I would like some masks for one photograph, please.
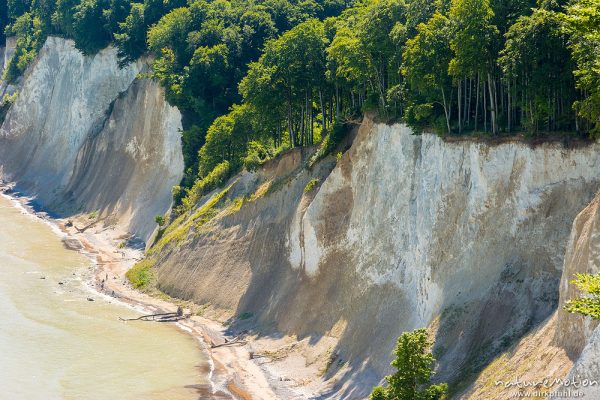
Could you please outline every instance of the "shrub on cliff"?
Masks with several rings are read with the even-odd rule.
[[[149,288],[155,279],[154,275],[151,270],[154,263],[148,259],[144,259],[134,265],[131,269],[126,272],[126,277],[133,286],[138,289],[143,290]]]
[[[26,69],[30,62],[34,60],[37,53],[42,46],[45,39],[40,19],[30,13],[25,13],[17,18],[6,31],[8,34],[16,37],[16,45],[14,53],[7,66],[4,73],[4,77],[8,82],[12,82],[22,74]]]
[[[396,368],[397,372],[385,378],[388,384],[385,388],[380,386],[373,389],[370,400],[440,400],[446,398],[447,384],[431,384],[435,360],[429,349],[431,345],[425,329],[418,329],[412,332],[405,332],[398,339],[394,354],[397,358],[390,364]]]
[[[270,148],[257,141],[250,141],[248,145],[247,155],[243,159],[243,164],[245,168],[249,171],[255,170],[272,157],[273,153]]]
[[[580,297],[568,300],[565,306],[565,310],[571,313],[578,313],[583,315],[592,317],[594,319],[600,319],[600,274],[591,275],[589,274],[576,274],[576,279],[572,283],[576,285],[578,289],[585,293],[585,295]]]
[[[201,197],[223,184],[232,174],[232,170],[228,161],[224,161],[220,163],[210,172],[204,177],[196,181],[192,187],[186,191],[187,193],[185,197],[182,201],[182,208],[178,208],[176,211],[180,214],[194,207],[195,204],[199,201]]]
[[[324,158],[335,151],[346,135],[350,129],[350,124],[341,123],[336,121],[333,126],[329,127],[327,134],[319,146],[319,149],[315,153],[310,159],[308,163],[309,167],[312,167],[315,163]]]

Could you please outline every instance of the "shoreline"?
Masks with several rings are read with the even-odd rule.
[[[90,290],[107,301],[115,300],[142,313],[150,314],[155,313],[176,312],[178,306],[172,302],[154,297],[132,288],[124,273],[143,257],[143,250],[117,245],[130,237],[128,233],[119,231],[113,227],[103,227],[100,220],[84,229],[77,227],[89,225],[85,215],[78,215],[68,218],[55,218],[40,210],[36,210],[30,203],[32,199],[21,193],[14,192],[10,185],[2,184],[0,188],[0,193],[27,214],[49,225],[60,238],[67,249],[77,251],[89,259],[93,268],[92,275],[85,283]],[[280,398],[265,371],[257,364],[253,362],[249,350],[242,345],[223,345],[232,340],[224,332],[226,328],[221,323],[196,315],[190,316],[174,323],[178,328],[198,341],[200,350],[206,355],[209,367],[206,372],[208,383],[198,385],[199,398],[253,400],[263,399],[268,400]],[[184,310],[184,315],[190,315],[189,310]]]

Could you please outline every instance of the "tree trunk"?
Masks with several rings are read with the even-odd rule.
[[[304,121],[305,121],[304,109],[301,105],[300,108],[300,125],[299,132],[300,134],[298,140],[299,138],[299,144],[301,147],[304,143],[305,133],[305,125]]]
[[[495,97],[494,92],[492,86],[492,80],[490,75],[488,72],[488,85],[490,101],[490,114],[491,124],[492,134],[495,135],[497,134],[496,117],[496,110]]]
[[[485,78],[482,83],[482,88],[483,106],[484,126],[484,132],[487,132],[487,102],[486,89],[486,85]]]
[[[458,85],[457,96],[457,102],[458,112],[457,116],[458,124],[458,131],[459,135],[462,134],[462,111],[461,113],[462,107],[462,101],[461,97],[462,87],[462,83],[461,81]]]
[[[476,96],[475,114],[474,125],[474,130],[477,131],[478,125],[478,117],[480,93],[480,76],[478,72],[477,77]]]
[[[499,132],[498,121],[498,109],[499,111],[498,103],[498,91],[497,82],[494,78],[492,81],[493,84],[492,89],[493,87],[494,101],[494,125],[497,133]]]
[[[341,111],[339,93],[339,87],[337,83],[336,82],[335,89],[335,93],[336,111],[336,121],[339,121],[340,113]]]
[[[295,140],[296,140],[293,127],[292,116],[292,108],[291,103],[292,102],[288,101],[288,132],[290,141],[290,145],[291,147],[295,147]]]
[[[463,114],[462,112],[463,125],[467,123],[467,102],[468,96],[467,81],[469,81],[465,78],[464,80],[463,87],[464,94],[462,95],[463,99]]]
[[[448,134],[451,134],[450,121],[450,112],[449,107],[447,104],[445,93],[443,86],[441,88],[443,100],[443,106],[445,114],[447,126]]]
[[[468,126],[469,121],[471,117],[471,113],[472,95],[472,87],[473,79],[469,77],[468,93],[468,97],[467,110],[466,115],[465,122]]]
[[[510,79],[508,79],[507,83],[508,87],[507,94],[507,106],[508,110],[507,115],[508,119],[507,124],[507,128],[508,132],[511,132],[512,115],[511,92]]]
[[[326,113],[323,98],[323,93],[321,89],[319,91],[319,96],[320,104],[322,115],[322,136],[324,136],[327,126],[326,128],[326,123],[327,119],[326,118]]]

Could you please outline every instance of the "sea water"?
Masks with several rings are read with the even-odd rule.
[[[207,360],[197,341],[170,323],[135,321],[121,322],[118,317],[132,317],[140,314],[130,308],[90,292],[80,272],[90,269],[90,260],[77,252],[65,248],[56,232],[47,224],[35,217],[27,214],[8,199],[0,196],[0,399],[75,399],[79,400],[94,399],[145,399],[196,399],[200,397],[199,388],[207,385]]]

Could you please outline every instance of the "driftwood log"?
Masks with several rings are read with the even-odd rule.
[[[215,348],[234,345],[238,344],[243,345],[247,344],[246,343],[243,339],[241,335],[237,336],[231,340],[229,340],[225,338],[225,342],[220,344],[213,344],[212,343],[211,348]]]
[[[175,322],[189,318],[192,314],[184,315],[182,307],[178,307],[177,312],[161,313],[143,315],[139,317],[135,318],[125,318],[119,317],[120,320],[125,321],[144,321],[167,322]]]
[[[88,229],[92,227],[100,222],[104,221],[109,217],[105,217],[103,218],[99,218],[86,225],[82,228],[77,227],[71,220],[68,220],[66,225],[64,225],[68,227],[72,226],[78,233],[83,233]]]

